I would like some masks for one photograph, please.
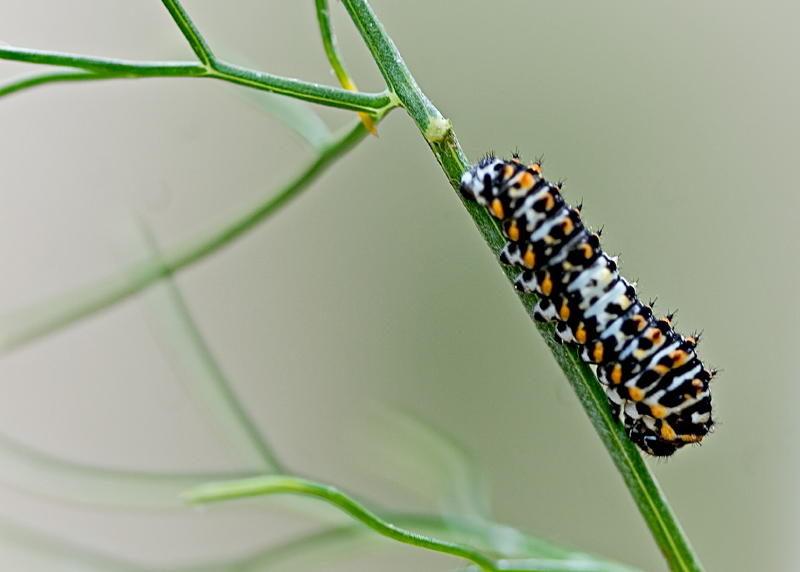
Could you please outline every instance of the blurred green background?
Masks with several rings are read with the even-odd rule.
[[[798,342],[798,170],[799,4],[787,2],[578,3],[574,2],[373,0],[373,6],[426,94],[449,120],[473,161],[487,151],[543,158],[546,177],[566,180],[564,194],[574,204],[583,201],[585,221],[604,230],[604,246],[620,256],[625,277],[638,280],[642,298],[657,296],[661,313],[676,309],[680,331],[704,330],[699,354],[722,371],[713,387],[718,430],[699,447],[652,466],[707,570],[798,570],[798,387],[792,354]],[[234,245],[180,274],[177,281],[204,336],[244,404],[289,467],[394,509],[437,511],[433,502],[383,481],[378,460],[371,462],[377,422],[368,414],[388,403],[413,413],[461,442],[487,477],[496,518],[520,529],[650,570],[666,569],[649,533],[580,406],[410,119],[400,109],[295,202]],[[309,156],[295,136],[221,84],[208,80],[155,79],[45,86],[0,100],[0,262],[0,313],[22,308],[120,270],[125,261],[114,248],[118,227],[134,213],[147,223],[162,246],[193,235],[298,172]],[[153,316],[137,298],[7,355],[0,362],[0,433],[58,458],[114,469],[165,472],[233,471],[244,468],[194,406]],[[108,554],[155,566],[218,560],[260,548],[308,526],[308,521],[241,506],[208,512],[129,512],[75,506],[0,487],[0,517]],[[192,53],[159,2],[0,0],[0,40],[10,45],[131,59],[191,59]],[[321,46],[312,2],[185,1],[185,6],[216,52],[273,73],[335,85]],[[381,79],[341,5],[332,2],[333,21],[350,71],[365,92],[384,89]],[[365,570],[451,569],[455,562],[405,549]],[[334,127],[352,120],[350,113],[321,109]],[[0,61],[4,79],[31,68]],[[42,569],[21,556],[15,569]]]

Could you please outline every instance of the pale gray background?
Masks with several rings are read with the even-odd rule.
[[[653,468],[708,570],[798,570],[798,438],[796,352],[798,340],[798,70],[800,5],[795,2],[619,2],[596,5],[575,2],[376,0],[373,5],[423,89],[449,119],[469,157],[520,150],[529,159],[544,153],[547,176],[566,179],[565,194],[573,204],[583,200],[587,223],[605,227],[604,242],[645,297],[658,295],[661,311],[678,308],[679,330],[704,329],[701,356],[724,371],[713,387],[719,427],[704,444]],[[370,429],[362,414],[385,402],[403,406],[460,440],[487,475],[498,521],[650,570],[664,570],[662,559],[590,424],[411,121],[397,110],[380,127],[380,138],[366,140],[288,208],[231,247],[181,274],[179,283],[214,353],[259,424],[290,466],[396,509],[437,510],[371,477],[369,466],[355,460]],[[113,249],[115,228],[131,212],[140,214],[164,246],[194,234],[295,172],[308,157],[296,138],[213,81],[184,79],[51,85],[0,100],[0,309],[4,314],[117,271],[122,261]],[[112,468],[169,472],[234,470],[238,463],[193,405],[139,302],[129,302],[6,356],[0,362],[0,432],[60,458]],[[0,516],[113,555],[159,566],[214,560],[248,552],[290,535],[308,522],[245,509],[161,514],[79,508],[0,488]],[[133,59],[189,59],[191,53],[159,2],[0,0],[0,40],[10,45]],[[266,71],[334,84],[320,46],[312,2],[205,1],[185,2],[213,47],[242,55]],[[348,64],[362,90],[382,89],[380,78],[340,4],[332,9]],[[451,569],[456,563],[405,551],[407,565],[368,561],[377,569]],[[29,68],[3,62],[0,70],[6,79]],[[351,119],[347,112],[321,112],[336,126]],[[23,558],[18,569],[41,569]]]

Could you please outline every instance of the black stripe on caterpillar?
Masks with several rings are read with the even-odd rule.
[[[460,190],[465,197],[487,208],[493,217],[502,221],[503,234],[509,240],[500,253],[502,264],[524,268],[514,283],[519,291],[540,295],[534,310],[534,319],[544,322],[556,322],[555,337],[561,343],[577,343],[584,362],[597,365],[597,378],[604,388],[612,414],[622,423],[628,436],[642,451],[657,457],[667,457],[686,444],[700,442],[714,425],[709,383],[716,372],[705,367],[695,353],[696,337],[685,338],[673,329],[670,316],[656,320],[649,305],[638,300],[634,287],[619,274],[615,260],[601,250],[599,233],[591,233],[582,223],[579,207],[573,208],[566,204],[560,193],[561,184],[547,182],[542,176],[539,161],[525,166],[516,154],[511,161],[488,156],[462,175]]]

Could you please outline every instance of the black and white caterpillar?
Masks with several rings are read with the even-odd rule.
[[[619,274],[615,260],[602,251],[598,233],[591,233],[582,223],[579,209],[568,206],[560,194],[561,185],[548,182],[542,177],[539,161],[527,166],[515,155],[511,162],[488,156],[463,175],[460,190],[465,197],[487,208],[492,216],[502,221],[503,232],[508,241],[500,255],[501,263],[525,269],[515,280],[517,290],[541,295],[534,311],[534,319],[544,322],[556,321],[555,338],[562,343],[577,343],[584,362],[597,365],[597,377],[605,390],[612,413],[621,421],[631,441],[646,453],[659,457],[667,457],[686,444],[700,442],[713,426],[709,383],[716,371],[705,367],[695,353],[696,337],[685,338],[673,329],[670,316],[656,320],[650,306],[638,300],[634,287]]]

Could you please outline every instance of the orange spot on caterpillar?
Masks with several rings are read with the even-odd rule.
[[[563,321],[567,321],[570,316],[570,310],[568,304],[567,298],[563,298],[559,313],[560,316]]]
[[[491,209],[496,218],[500,219],[504,219],[504,211],[502,203],[499,199],[494,199],[491,204]]]
[[[541,290],[544,296],[549,296],[552,291],[552,285],[553,287],[552,281],[549,275],[546,275],[542,281],[541,286]]]
[[[535,254],[531,245],[529,245],[524,256],[523,263],[529,268],[534,268],[535,262]]]
[[[664,418],[667,414],[667,409],[660,405],[653,405],[650,409],[652,416],[658,419]]]
[[[661,432],[661,436],[668,441],[672,441],[676,439],[676,434],[673,428],[667,423],[662,421]]]

